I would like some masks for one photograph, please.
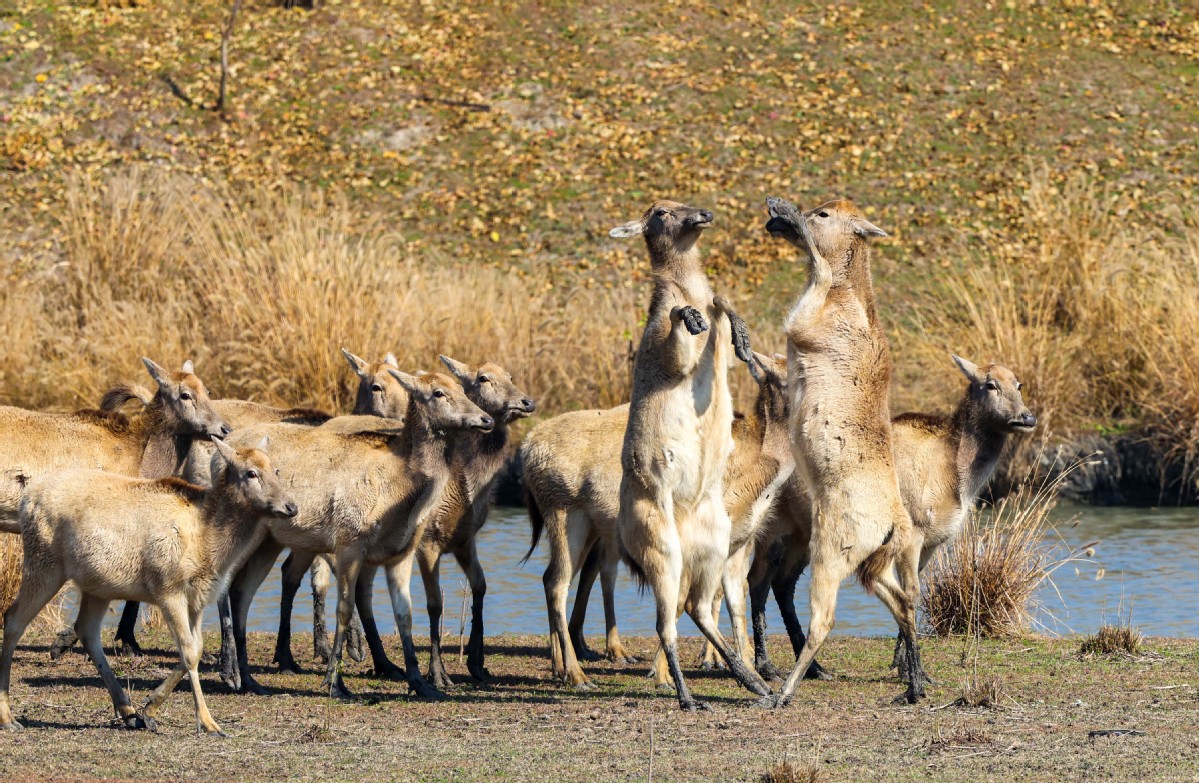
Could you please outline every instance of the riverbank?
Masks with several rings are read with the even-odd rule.
[[[977,657],[978,680],[993,685],[996,706],[955,706],[976,666],[960,638],[925,641],[926,662],[937,683],[921,706],[892,705],[902,686],[886,670],[892,651],[890,639],[832,636],[821,659],[838,677],[836,681],[802,684],[790,709],[761,711],[724,674],[686,669],[695,693],[712,704],[711,712],[684,714],[642,676],[646,665],[587,664],[599,690],[579,694],[552,683],[540,636],[502,636],[488,639],[490,686],[462,685],[443,703],[422,703],[406,697],[406,686],[363,676],[365,665],[347,662],[347,683],[363,700],[353,703],[332,702],[320,694],[320,674],[284,675],[260,669],[270,697],[225,695],[210,670],[203,673],[210,709],[231,737],[226,741],[196,737],[186,685],[168,701],[158,735],[107,728],[110,705],[90,663],[78,653],[50,663],[45,635],[26,639],[16,656],[13,696],[16,715],[28,728],[21,733],[0,733],[0,755],[8,782],[54,779],[269,780],[639,781],[650,779],[650,748],[654,781],[757,781],[779,759],[819,767],[822,781],[1137,779],[1182,781],[1199,775],[1195,736],[1199,715],[1194,664],[1199,640],[1149,638],[1139,658],[1080,657],[1078,640],[1041,638],[981,643]],[[151,652],[142,658],[113,658],[120,680],[132,684],[136,704],[174,663],[161,631],[144,635]],[[251,661],[270,661],[273,635],[251,634]],[[635,654],[648,657],[654,649],[650,638],[626,639]],[[310,667],[310,636],[295,639],[301,665]],[[700,650],[699,639],[686,638],[683,661],[694,662]],[[1134,728],[1140,735],[1092,736],[1091,732]],[[450,656],[450,675],[463,680],[466,669]],[[772,649],[782,661],[783,640],[772,639]]]

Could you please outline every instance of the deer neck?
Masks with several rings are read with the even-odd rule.
[[[426,407],[410,397],[404,426],[401,434],[393,438],[394,447],[405,460],[407,472],[430,476],[448,473],[448,464],[454,450],[454,434],[438,430],[433,426]]]
[[[710,303],[713,296],[710,285],[701,263],[698,248],[694,245],[684,251],[679,251],[672,247],[668,249],[651,246],[651,261],[655,303],[668,293],[675,293],[694,306],[705,307]]]
[[[953,419],[953,432],[957,438],[956,465],[959,493],[972,500],[977,497],[994,473],[1006,442],[1006,435],[984,425],[971,399],[967,397],[956,410]]]
[[[225,475],[214,477],[214,488],[207,491],[203,505],[204,528],[202,557],[207,559],[212,578],[209,588],[209,598],[214,599],[224,591],[230,578],[264,539],[267,533],[262,514],[229,497],[225,489]]]
[[[179,474],[195,436],[179,434],[170,427],[165,416],[161,396],[157,394],[138,419],[139,423],[135,431],[141,443],[141,458],[139,466],[139,476],[146,478],[164,478]]]
[[[866,311],[871,324],[876,326],[878,322],[875,293],[872,281],[869,246],[864,240],[853,244],[848,251],[846,281],[847,287],[851,289]]]

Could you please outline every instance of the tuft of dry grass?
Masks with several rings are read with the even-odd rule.
[[[822,771],[814,765],[797,765],[784,758],[771,767],[761,777],[761,783],[816,783],[824,779]]]
[[[966,635],[988,638],[1010,637],[1026,631],[1034,619],[1034,593],[1059,568],[1091,551],[1094,542],[1074,550],[1066,548],[1051,518],[1059,491],[1077,463],[1038,483],[1029,479],[996,504],[985,520],[972,513],[956,540],[943,548],[921,576],[921,602],[926,624],[937,635]]]
[[[1084,656],[1103,655],[1107,656],[1120,655],[1135,656],[1140,653],[1143,640],[1143,636],[1139,629],[1133,627],[1129,624],[1122,623],[1117,625],[1103,624],[1095,634],[1084,638],[1080,646],[1080,654]]]
[[[19,589],[21,576],[21,566],[23,557],[21,536],[0,534],[0,624],[3,624],[3,615],[15,599]]]
[[[953,704],[960,707],[996,709],[1000,707],[1002,702],[1005,698],[1005,692],[1000,678],[996,675],[982,676],[975,671],[963,681],[961,693]]]

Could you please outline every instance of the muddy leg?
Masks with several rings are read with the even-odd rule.
[[[559,509],[550,509],[545,515],[549,562],[542,579],[546,597],[551,639],[551,654],[554,676],[579,690],[590,690],[595,688],[579,666],[566,617],[566,605],[575,563],[583,562],[583,556],[591,544],[589,532],[584,524],[573,524],[578,517],[568,515]]]
[[[615,586],[618,573],[619,557],[616,553],[607,551],[607,547],[602,547],[604,560],[600,575],[604,608],[606,635],[606,646],[605,657],[610,661],[620,664],[633,664],[640,661],[637,657],[629,653],[622,643],[617,626],[615,603]]]
[[[291,649],[291,623],[295,597],[302,584],[303,577],[316,558],[311,553],[298,553],[293,550],[288,555],[281,567],[281,582],[279,620],[279,625],[273,662],[277,664],[280,671],[298,674],[302,671],[294,659]]]
[[[445,669],[442,652],[441,624],[443,613],[443,600],[440,584],[440,554],[436,549],[436,545],[420,546],[417,556],[427,601],[427,609],[430,625],[430,659],[428,678],[437,689],[446,690],[452,687],[453,683]]]
[[[232,689],[239,684],[241,688],[234,691],[264,695],[268,693],[255,679],[250,671],[246,642],[246,632],[249,608],[255,593],[265,579],[283,547],[272,539],[267,539],[250,557],[232,581],[229,590],[230,607],[233,620],[233,637],[235,644],[236,667],[239,673],[240,683],[229,682],[222,673],[222,681]],[[224,673],[230,664],[225,660],[226,651],[222,650],[221,672]]]
[[[326,619],[326,595],[332,583],[332,569],[327,556],[323,555],[313,561],[310,571],[310,582],[313,604],[313,658],[323,666],[327,666],[331,651]]]
[[[798,658],[806,643],[806,638],[795,610],[795,593],[798,581],[806,565],[806,561],[801,564],[775,576],[772,587],[795,657]],[[834,678],[814,659],[804,676],[806,680],[830,680]]]
[[[925,687],[931,682],[924,671],[920,658],[916,636],[915,607],[915,595],[906,593],[892,572],[888,570],[875,583],[875,593],[892,613],[900,627],[900,634],[904,643],[908,665],[908,688],[903,698],[909,703],[913,704],[925,697]],[[901,562],[896,564],[902,569],[905,565]]]
[[[837,544],[825,544],[829,552],[819,552],[813,560],[810,587],[810,634],[806,640],[794,667],[770,705],[776,708],[785,707],[790,701],[799,682],[815,659],[817,653],[834,626],[836,601],[841,582],[852,571]]]
[[[133,601],[126,601],[114,640],[114,650],[118,653],[127,653],[140,656],[142,651],[136,639],[136,626],[140,608],[140,603]]]
[[[369,648],[376,675],[394,681],[406,681],[405,671],[390,661],[386,653],[373,611],[373,587],[376,575],[379,569],[377,565],[364,564],[359,573],[355,588],[355,602],[357,609],[357,616],[361,619],[367,644]]]
[[[228,590],[217,599],[217,608],[221,634],[221,645],[218,660],[219,675],[222,682],[236,692],[241,692],[240,672],[236,664],[237,659],[233,617]]]
[[[478,682],[485,683],[491,678],[484,664],[484,623],[483,608],[487,588],[484,574],[478,556],[473,538],[463,552],[455,552],[455,556],[466,577],[472,593],[472,608],[471,631],[467,646],[467,664],[471,677]]]
[[[724,660],[729,670],[741,685],[759,696],[765,696],[771,693],[770,689],[760,677],[743,661],[734,645],[729,645],[720,634],[713,612],[714,600],[706,600],[702,595],[696,599],[690,615],[705,636]]]
[[[331,654],[323,684],[329,691],[331,697],[345,699],[353,697],[344,684],[341,668],[341,661],[348,627],[353,613],[356,583],[362,566],[361,554],[355,552],[344,552],[339,554],[335,567],[338,595],[334,638]]]

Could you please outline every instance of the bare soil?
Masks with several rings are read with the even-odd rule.
[[[425,780],[434,781],[757,780],[780,759],[820,768],[822,780],[1193,780],[1199,777],[1199,706],[1195,665],[1199,641],[1150,638],[1138,657],[1081,657],[1077,640],[1044,638],[983,642],[976,655],[963,639],[928,639],[924,648],[930,672],[937,681],[926,702],[915,706],[893,704],[903,687],[889,670],[891,640],[833,637],[821,658],[837,675],[833,682],[804,682],[789,709],[765,712],[723,672],[687,671],[696,693],[712,706],[708,712],[681,713],[671,694],[658,692],[644,676],[646,665],[587,664],[599,689],[579,693],[552,682],[542,637],[504,636],[488,639],[489,685],[460,684],[446,702],[422,702],[407,696],[407,686],[370,677],[366,664],[347,663],[348,684],[360,697],[356,702],[336,702],[322,694],[316,665],[303,675],[279,674],[264,665],[258,668],[271,696],[228,695],[209,671],[203,682],[214,716],[232,736],[224,740],[196,735],[186,682],[165,706],[159,734],[115,729],[107,696],[87,659],[77,652],[51,663],[47,635],[27,638],[16,656],[12,697],[23,732],[0,732],[0,768],[6,780]],[[114,667],[139,701],[173,664],[169,641],[161,632],[147,632],[148,655],[113,657]],[[271,658],[273,636],[252,636],[251,660],[263,665]],[[965,707],[958,699],[983,693],[998,699],[995,707]],[[634,653],[647,657],[654,651],[652,639],[628,639]],[[310,661],[310,637],[295,638],[300,661]],[[686,639],[683,660],[697,660],[700,640]],[[468,682],[455,652],[449,663],[452,676]],[[1141,734],[1091,735],[1126,728]],[[784,646],[781,638],[772,645],[780,662]]]

